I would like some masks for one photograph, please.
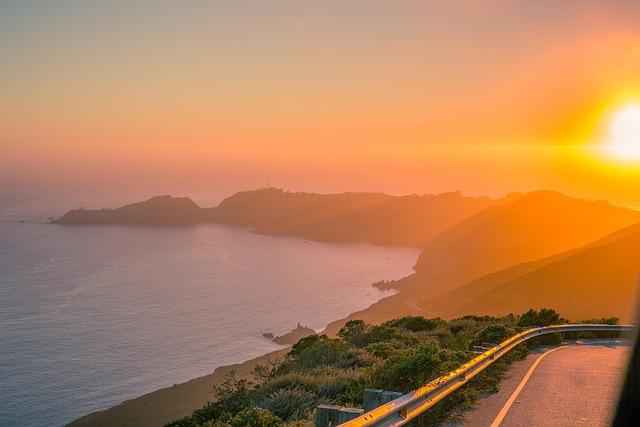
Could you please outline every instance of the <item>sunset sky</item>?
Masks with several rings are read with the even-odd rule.
[[[608,156],[596,147],[607,142],[615,115],[640,103],[640,1],[549,0],[367,1],[188,1],[172,1],[2,1],[0,13],[0,182],[3,189],[42,188],[52,184],[69,189],[139,188],[139,192],[223,193],[270,184],[294,190],[323,191],[365,190],[404,193],[458,190],[471,194],[492,194],[548,188],[640,208],[640,162]]]

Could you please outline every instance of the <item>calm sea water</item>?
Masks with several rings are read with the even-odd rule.
[[[331,321],[369,305],[386,295],[369,285],[376,280],[398,278],[410,273],[417,256],[417,250],[382,248],[364,244],[335,245],[311,242],[302,239],[254,235],[242,229],[216,225],[164,229],[141,227],[95,226],[67,227],[43,223],[48,216],[61,214],[60,209],[33,200],[22,206],[3,201],[0,214],[0,426],[29,425],[61,425],[87,413],[111,406],[129,398],[212,372],[218,366],[243,361],[281,347],[262,337],[263,332],[284,333],[301,323],[319,331]]]

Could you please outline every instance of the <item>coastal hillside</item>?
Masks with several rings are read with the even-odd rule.
[[[486,275],[518,264],[543,258],[581,247],[612,232],[640,222],[640,212],[612,205],[606,202],[575,199],[559,193],[547,191],[536,191],[525,195],[510,203],[488,208],[459,223],[427,242],[424,246],[415,268],[417,272],[414,278],[397,283],[400,288],[416,288],[423,296],[440,294]]]
[[[210,217],[217,222],[250,225],[256,232],[265,234],[301,236],[312,240],[341,242],[346,241],[365,241],[380,245],[403,246],[419,246],[438,233],[488,207],[499,205],[518,198],[519,194],[513,194],[501,199],[464,197],[458,192],[428,195],[391,196],[375,193],[311,194],[307,193],[291,193],[273,189],[266,189],[239,193],[226,199],[216,208],[211,210]]]
[[[248,226],[254,229],[269,229],[278,230],[287,227],[294,228],[304,224],[312,223],[379,205],[394,197],[380,193],[350,193],[332,194],[294,193],[272,188],[238,192],[223,200],[217,207],[204,209],[208,221]]]
[[[395,282],[385,283],[379,286],[400,289],[399,293],[381,300],[367,308],[350,314],[347,318],[335,321],[327,327],[326,332],[334,335],[348,320],[359,319],[376,324],[391,318],[409,315],[422,315],[452,318],[470,313],[486,313],[500,315],[531,307],[557,306],[572,319],[592,317],[598,313],[628,319],[629,302],[633,300],[632,291],[640,278],[638,251],[634,239],[640,239],[640,220],[637,212],[599,202],[590,202],[567,198],[561,195],[551,194],[551,198],[575,208],[565,211],[577,216],[581,208],[584,215],[592,214],[592,223],[586,234],[603,233],[586,244],[578,244],[584,238],[576,236],[576,245],[565,251],[556,251],[558,244],[553,242],[555,235],[527,233],[528,228],[533,228],[542,221],[532,215],[528,216],[529,225],[520,223],[521,230],[511,235],[503,235],[499,241],[488,239],[478,242],[470,238],[467,245],[474,247],[478,257],[483,257],[481,242],[485,242],[489,251],[502,257],[495,260],[485,270],[476,264],[473,258],[461,256],[455,252],[456,246],[449,248],[443,247],[438,259],[457,256],[461,270],[466,265],[474,266],[474,270],[458,272],[454,265],[446,274],[436,275],[424,263],[425,249],[421,256],[421,266],[416,273]],[[519,201],[513,204],[485,210],[467,221],[464,227],[477,236],[483,234],[470,225],[484,225],[493,229],[512,225],[507,215]],[[543,255],[532,259],[509,265],[505,259],[512,259],[508,249],[500,251],[496,249],[501,243],[506,248],[516,247],[517,238],[538,237],[537,251]],[[630,221],[634,223],[607,234],[602,232],[613,225]],[[439,236],[439,243],[445,240],[444,235],[462,233],[457,226]],[[599,293],[603,283],[610,284],[613,293]],[[561,223],[570,224],[570,218],[563,214]],[[563,237],[560,241],[569,246],[570,239]],[[466,244],[462,238],[451,242]],[[500,224],[496,217],[506,221],[507,225]],[[506,268],[495,268],[502,263],[507,264]],[[595,314],[587,315],[592,308]]]
[[[251,191],[239,192],[222,201],[219,206],[211,208],[201,208],[188,198],[158,197],[142,202],[115,209],[89,210],[80,209],[71,211],[53,222],[66,225],[89,224],[110,224],[164,226],[187,225],[202,223],[219,223],[246,226],[261,234],[298,236],[318,241],[342,242],[363,241],[379,245],[400,246],[418,246],[444,230],[488,207],[495,206],[517,199],[519,195],[513,194],[501,199],[493,199],[486,197],[464,197],[459,192],[428,195],[392,196],[380,193],[352,193],[330,194],[295,193],[274,189],[262,189]]]
[[[637,300],[634,293],[640,277],[640,223],[612,234],[585,247],[531,263],[515,266],[474,281],[456,290],[432,299],[422,301],[418,304],[422,309],[434,311],[445,317],[455,317],[464,314],[485,313],[495,315],[517,312],[523,307],[542,307],[552,304],[571,320],[614,315],[626,321],[631,320],[630,302]]]

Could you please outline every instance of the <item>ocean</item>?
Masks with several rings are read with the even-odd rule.
[[[418,254],[418,249],[377,247],[369,244],[332,244],[313,242],[298,238],[255,235],[242,228],[220,225],[167,228],[119,226],[64,226],[47,224],[46,220],[78,205],[32,199],[18,200],[0,199],[0,426],[41,426],[62,425],[90,412],[106,408],[142,394],[211,373],[217,367],[246,360],[282,347],[261,336],[265,333],[284,334],[300,323],[319,331],[330,322],[371,304],[389,294],[370,285],[380,279],[396,279],[411,273]],[[105,201],[102,206],[118,206]]]

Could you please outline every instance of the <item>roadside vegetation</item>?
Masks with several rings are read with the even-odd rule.
[[[323,403],[352,407],[361,407],[364,388],[376,388],[406,393],[458,367],[475,356],[472,350],[474,345],[496,344],[529,327],[566,323],[555,310],[543,309],[504,317],[468,316],[448,321],[439,318],[407,317],[392,320],[379,325],[370,325],[358,320],[349,321],[333,339],[324,335],[315,335],[299,340],[284,358],[269,361],[255,368],[253,381],[238,379],[232,373],[214,391],[214,400],[187,417],[167,423],[168,427],[221,426],[248,426],[259,427],[312,425],[315,406]],[[500,380],[509,364],[525,356],[530,348],[543,344],[558,344],[562,339],[561,333],[536,338],[517,348],[418,419],[414,425],[427,426],[440,424],[469,407],[481,396],[498,390]],[[583,323],[618,323],[616,318],[604,319],[591,319]]]

